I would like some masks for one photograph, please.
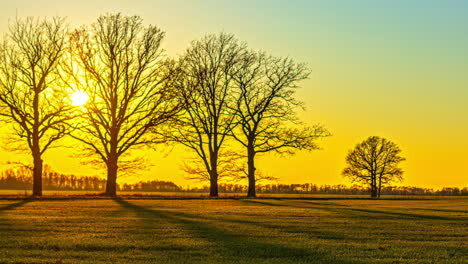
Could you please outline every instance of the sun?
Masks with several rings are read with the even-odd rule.
[[[70,98],[73,106],[83,106],[88,101],[89,97],[85,92],[81,91],[77,91],[73,93],[72,93]]]

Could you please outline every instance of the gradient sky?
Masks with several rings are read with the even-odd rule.
[[[57,1],[47,0],[0,0],[0,32],[5,32],[10,18],[30,16],[66,16],[72,27],[91,23],[101,14],[108,12],[122,12],[128,15],[140,15],[145,23],[159,26],[167,33],[164,46],[170,56],[180,54],[192,40],[210,33],[231,32],[254,49],[261,49],[278,56],[290,56],[297,61],[308,63],[313,72],[310,79],[303,82],[299,97],[306,102],[307,110],[299,114],[306,122],[324,124],[334,135],[320,142],[323,150],[310,153],[302,152],[292,157],[264,156],[258,162],[258,169],[272,176],[280,177],[282,183],[299,183],[336,184],[349,182],[340,175],[347,151],[357,143],[372,135],[383,136],[400,145],[407,160],[402,165],[405,171],[403,185],[413,185],[425,187],[468,186],[468,15],[468,1],[391,0],[320,1],[244,0],[231,1],[213,0],[172,1],[136,0],[129,1],[103,0]],[[179,168],[181,161],[189,156],[182,147],[176,147],[170,154],[162,147],[156,152],[151,158],[155,166],[137,176],[127,176],[123,180],[155,179],[171,180],[184,186],[195,184],[186,180]],[[44,161],[60,172],[93,175],[96,171],[80,165],[79,161],[68,156],[74,153],[69,149],[55,149],[46,154]],[[0,151],[0,162],[30,158]]]

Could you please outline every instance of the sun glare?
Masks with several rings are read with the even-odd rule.
[[[89,97],[85,92],[79,91],[77,91],[73,93],[70,98],[73,106],[83,106],[88,101]]]

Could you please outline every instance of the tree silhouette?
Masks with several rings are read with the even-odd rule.
[[[73,117],[71,113],[72,107],[68,98],[68,92],[60,82],[60,65],[64,56],[67,29],[62,18],[45,19],[41,20],[29,17],[23,20],[18,18],[10,25],[9,30],[0,46],[0,114],[6,122],[11,123],[15,134],[13,140],[13,150],[29,150],[32,155],[33,163],[33,196],[42,196],[42,177],[43,163],[42,156],[58,140],[69,132],[68,126],[64,124]],[[25,142],[28,148],[23,147]]]
[[[74,32],[72,36],[71,49],[73,60],[69,68],[69,73],[73,76],[77,87],[87,93],[90,99],[83,109],[84,117],[79,122],[76,133],[71,135],[83,143],[91,154],[95,154],[105,163],[107,170],[106,195],[116,196],[117,187],[116,182],[118,170],[127,167],[138,167],[132,159],[124,156],[131,148],[155,142],[147,133],[151,128],[162,124],[173,117],[178,111],[178,106],[174,90],[170,85],[170,79],[173,74],[171,64],[163,58],[161,43],[164,37],[164,32],[154,26],[143,27],[141,18],[137,16],[128,17],[120,14],[100,16],[91,28],[83,28]]]
[[[210,182],[210,196],[218,196],[218,188],[219,168],[221,149],[231,131],[234,124],[234,116],[231,110],[235,104],[233,88],[233,77],[236,66],[240,61],[243,53],[246,49],[244,44],[240,44],[232,35],[222,33],[217,35],[210,35],[198,40],[194,41],[180,59],[180,63],[182,71],[181,77],[177,83],[179,93],[183,106],[183,112],[180,116],[178,126],[173,128],[170,138],[193,150],[201,160],[205,169]]]
[[[238,68],[235,72],[234,78],[237,88],[236,90],[238,94],[236,108],[233,112],[236,118],[235,120],[238,125],[238,129],[234,130],[233,137],[246,148],[247,158],[247,175],[249,184],[248,197],[256,197],[255,185],[257,180],[256,176],[255,159],[256,155],[273,151],[279,153],[293,154],[295,150],[310,150],[319,149],[315,141],[319,138],[331,135],[325,128],[319,125],[311,126],[303,126],[299,121],[296,115],[296,108],[302,106],[301,102],[295,99],[295,93],[298,87],[298,82],[309,77],[310,71],[305,64],[295,62],[289,58],[279,58],[267,56],[263,53],[250,53],[243,57],[242,63],[238,64]]]
[[[229,145],[225,144],[218,154],[218,159],[217,166],[218,178],[220,182],[221,180],[228,181],[237,181],[243,178],[244,170],[241,163],[244,157],[244,156],[235,151],[236,150],[230,149]],[[209,182],[211,177],[204,164],[204,160],[197,156],[188,158],[181,164],[180,169],[187,175],[186,179],[190,180],[194,180],[202,182]]]
[[[349,178],[354,182],[365,184],[370,186],[371,192],[371,197],[380,197],[382,185],[397,180],[402,180],[403,170],[397,166],[406,159],[398,155],[402,152],[399,147],[394,143],[384,138],[373,136],[356,145],[354,149],[350,150],[346,158],[347,166],[341,174]]]

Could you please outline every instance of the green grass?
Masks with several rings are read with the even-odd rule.
[[[29,200],[0,201],[0,263],[237,263],[413,263],[468,263],[468,198],[444,200],[289,200],[273,199],[251,200],[224,199],[220,200],[60,200],[39,201]]]

